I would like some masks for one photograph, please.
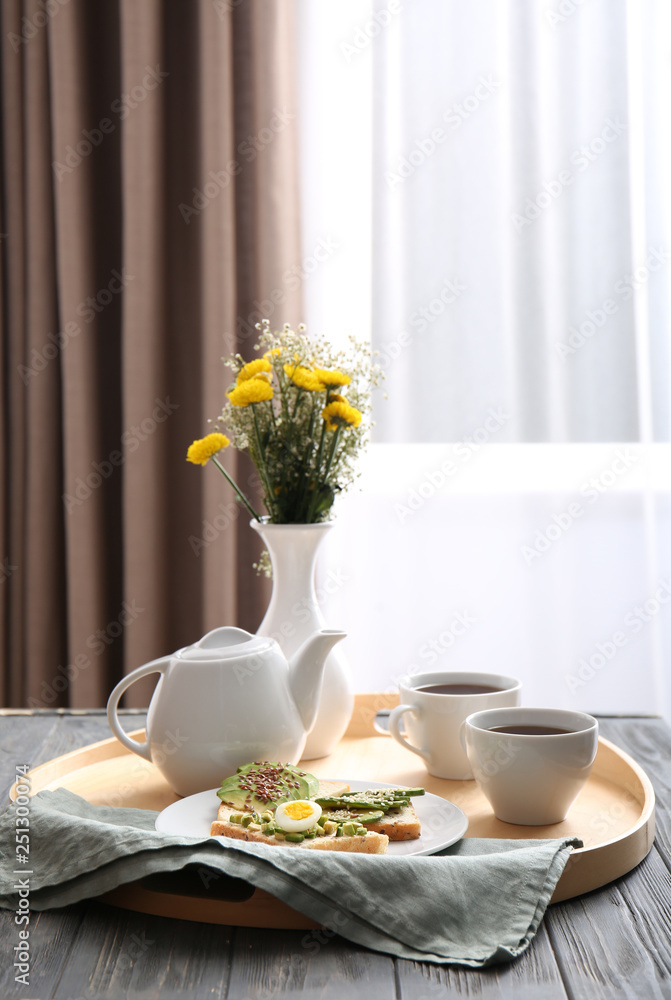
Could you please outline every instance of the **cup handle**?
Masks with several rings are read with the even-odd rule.
[[[116,738],[128,749],[151,763],[152,761],[149,744],[146,740],[141,743],[129,737],[121,727],[118,718],[117,711],[118,703],[124,691],[135,682],[143,677],[156,672],[164,674],[170,662],[170,656],[152,661],[133,671],[121,680],[116,686],[109,697],[107,705],[107,716],[109,724]]]
[[[420,749],[410,744],[401,734],[400,729],[403,717],[406,712],[416,712],[420,711],[414,706],[408,705],[400,705],[393,709],[389,717],[388,725],[391,736],[400,744],[412,752],[422,757],[428,762],[430,762],[430,755],[426,749]]]
[[[460,726],[459,735],[460,742],[463,749],[466,754],[467,750],[465,738],[465,732],[466,720],[464,720]]]

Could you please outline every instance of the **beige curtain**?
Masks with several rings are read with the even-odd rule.
[[[2,112],[1,287],[4,346],[1,384],[3,565],[0,576],[3,705],[37,707],[102,705],[121,674],[193,640],[221,623],[257,628],[269,593],[250,567],[258,546],[226,483],[214,467],[200,469],[185,462],[186,447],[220,411],[229,378],[220,358],[235,349],[251,357],[256,321],[267,314],[273,325],[301,321],[300,294],[282,278],[300,258],[297,200],[297,139],[293,71],[293,0],[2,0]],[[224,461],[243,486],[255,478],[245,461],[228,452]],[[147,705],[152,682],[131,688],[127,704]]]

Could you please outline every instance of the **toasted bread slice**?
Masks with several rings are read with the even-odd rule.
[[[368,830],[387,835],[390,841],[405,841],[419,838],[421,833],[421,824],[411,801],[397,813],[387,813],[379,822],[366,825]]]
[[[219,807],[217,818],[211,825],[211,836],[223,836],[250,842],[266,843],[272,846],[292,847],[313,850],[376,854],[386,853],[389,837],[377,831],[368,833],[364,836],[320,837],[313,840],[305,840],[300,843],[281,842],[258,831],[250,831],[245,827],[228,822],[231,813],[239,811],[223,803]],[[332,781],[320,781],[319,795],[339,795],[349,790],[349,785]]]
[[[386,853],[389,839],[386,835],[370,832],[365,835],[337,837],[333,836],[319,837],[312,840],[305,840],[300,843],[293,843],[286,841],[279,842],[274,836],[270,837],[263,834],[258,831],[250,831],[246,828],[237,824],[233,824],[220,820],[212,822],[211,836],[223,836],[250,842],[265,843],[272,846],[278,846],[311,850],[336,851],[357,853],[380,854]]]

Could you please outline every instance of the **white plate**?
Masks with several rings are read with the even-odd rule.
[[[413,796],[412,801],[421,823],[422,831],[420,838],[411,841],[389,842],[387,854],[395,856],[416,856],[433,854],[455,843],[463,837],[468,827],[468,819],[461,809],[449,801],[428,793],[422,796]],[[159,832],[182,836],[205,837],[209,835],[212,823],[216,818],[219,801],[216,788],[178,800],[162,811],[157,818],[155,825]],[[352,791],[391,788],[399,786],[375,782],[352,781],[346,781]],[[219,838],[226,841],[231,838]]]

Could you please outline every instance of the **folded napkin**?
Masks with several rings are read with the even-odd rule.
[[[581,846],[580,840],[464,840],[437,855],[426,857],[363,856],[281,849],[266,845],[169,835],[154,830],[155,812],[137,809],[94,806],[65,789],[39,793],[30,800],[30,863],[18,864],[15,843],[15,806],[9,807],[0,818],[0,907],[17,909],[21,880],[29,882],[31,910],[47,910],[99,895],[125,883],[190,870],[204,894],[215,889],[223,874],[261,888],[350,941],[400,958],[477,967],[513,959],[526,949],[535,934],[573,846]]]

